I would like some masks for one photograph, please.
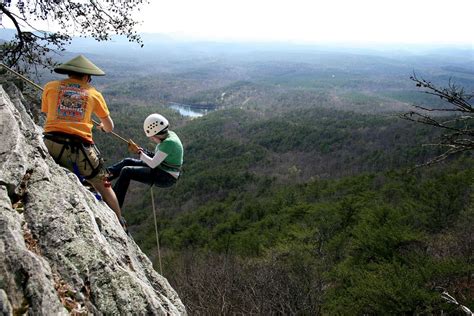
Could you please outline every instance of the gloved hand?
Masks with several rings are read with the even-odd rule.
[[[129,139],[128,144],[128,148],[129,152],[136,154],[138,154],[140,153],[142,149],[135,143],[134,144],[133,140]]]

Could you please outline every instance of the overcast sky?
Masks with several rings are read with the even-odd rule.
[[[354,42],[358,41],[371,42],[440,43],[474,43],[474,0],[172,0],[153,0],[139,16],[145,21],[139,30],[146,32],[168,33],[197,38],[237,40],[267,40],[325,42]]]
[[[236,40],[301,42],[372,43],[376,42],[391,43],[430,44],[472,44],[474,49],[474,0],[149,0],[149,4],[143,6],[136,18],[143,21],[137,31],[152,33],[161,33],[188,38],[219,40]],[[45,30],[55,23],[47,23],[39,27]],[[14,28],[11,23],[5,23],[6,27]]]

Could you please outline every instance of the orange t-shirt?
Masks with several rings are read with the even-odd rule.
[[[93,86],[75,79],[70,78],[60,81],[54,81],[50,82],[45,85],[42,97],[42,112],[47,113],[46,122],[44,128],[44,132],[62,132],[79,136],[87,141],[92,142],[92,112],[100,118],[105,118],[110,115],[105,101],[101,93],[96,90]]]

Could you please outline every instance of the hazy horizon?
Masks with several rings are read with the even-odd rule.
[[[209,44],[236,45],[255,45],[255,47],[272,47],[303,48],[310,48],[363,49],[385,51],[392,50],[414,52],[451,48],[456,49],[464,49],[471,50],[474,58],[474,44],[466,42],[464,43],[451,43],[447,42],[429,43],[389,42],[365,41],[321,41],[317,42],[282,40],[259,40],[243,39],[235,40],[211,38],[196,38],[190,37],[180,34],[171,34],[155,32],[140,32],[145,47],[158,43],[193,44]],[[113,35],[110,41],[99,42],[89,37],[86,38],[77,36],[73,37],[73,44],[78,42],[89,43],[95,43],[99,46],[105,44],[127,44],[132,50],[135,46],[139,48],[137,44],[129,42],[125,36],[117,35]],[[6,28],[0,28],[0,40],[11,40],[16,33],[16,29]]]
[[[367,0],[352,1],[344,0],[323,1],[319,0],[271,0],[263,0],[256,2],[249,0],[203,0],[196,2],[185,0],[178,0],[171,2],[155,2],[143,3],[129,13],[140,23],[136,26],[137,32],[144,34],[159,34],[179,40],[192,41],[268,43],[287,43],[317,45],[336,45],[340,44],[363,45],[417,45],[421,44],[436,45],[470,45],[473,49],[474,39],[471,30],[471,14],[474,4],[469,0],[451,0],[448,5],[442,0],[421,0],[417,1],[401,0],[396,2]],[[53,31],[58,28],[54,21],[34,21],[34,25],[39,29]],[[10,20],[4,16],[1,26],[15,28]]]

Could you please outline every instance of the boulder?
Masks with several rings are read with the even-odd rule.
[[[122,228],[114,212],[82,185],[74,174],[56,164],[49,155],[42,141],[42,129],[33,122],[30,111],[24,106],[25,100],[13,84],[4,84],[0,88],[0,253],[0,312],[7,315],[27,313],[36,315],[80,313],[89,314],[122,314],[183,315],[187,313],[181,301],[166,279],[155,271],[150,261],[133,240]]]

